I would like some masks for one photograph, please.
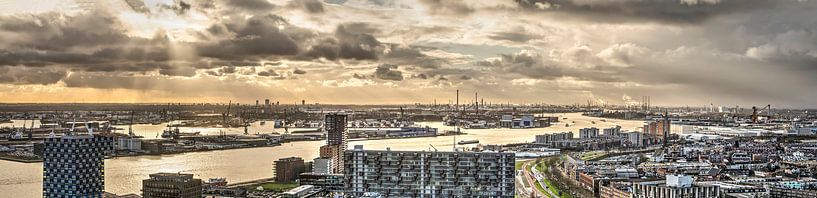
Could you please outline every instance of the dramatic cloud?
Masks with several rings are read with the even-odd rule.
[[[564,104],[587,100],[626,105],[639,96],[650,95],[657,105],[696,105],[701,104],[748,105],[778,103],[774,106],[811,107],[817,92],[804,91],[817,85],[817,20],[814,16],[817,0],[512,0],[494,1],[295,0],[275,1],[262,0],[160,1],[128,0],[120,3],[104,2],[75,7],[39,6],[34,10],[7,9],[30,2],[13,1],[0,8],[0,70],[0,100],[11,102],[77,102],[77,97],[92,96],[104,102],[177,101],[201,102],[252,101],[272,93],[282,100],[340,103],[412,103],[450,97],[451,90],[477,90],[488,99],[515,103],[540,102]]]
[[[374,77],[384,80],[401,81],[403,80],[403,75],[401,71],[395,70],[399,67],[396,65],[384,64],[377,67],[375,73],[374,72]]]
[[[653,21],[671,23],[699,23],[720,15],[724,15],[757,9],[773,7],[775,1],[769,0],[608,0],[516,0],[519,6],[535,12],[555,12],[568,15],[580,16],[590,20],[606,22]]]

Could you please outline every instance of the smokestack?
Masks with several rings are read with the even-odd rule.
[[[459,91],[457,88],[456,93],[456,100],[455,107],[458,112],[459,112]]]

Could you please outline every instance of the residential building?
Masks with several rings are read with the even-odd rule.
[[[590,128],[584,128],[579,130],[579,138],[582,139],[587,139],[596,138],[599,134],[599,129],[594,127]]]
[[[710,185],[704,186],[694,185],[693,180],[690,176],[676,175],[667,175],[667,179],[663,181],[640,182],[632,184],[632,192],[633,198],[701,198],[720,197],[720,192],[719,187]]]
[[[154,174],[150,174],[150,178],[142,181],[142,196],[145,198],[202,198],[202,180],[193,177],[193,174],[171,173],[156,173]]]
[[[343,191],[345,187],[344,184],[344,174],[325,174],[307,173],[303,173],[299,175],[299,185],[311,185],[323,189],[327,191],[332,191],[334,192],[339,191]]]
[[[638,132],[628,132],[630,133],[626,133],[627,139],[631,147],[640,147],[644,146],[644,138],[642,133]]]
[[[536,135],[536,138],[535,143],[542,144],[547,144],[547,143],[559,141],[573,139],[574,134],[572,133],[574,132],[562,132],[558,133],[546,134],[540,135]]]
[[[611,137],[617,137],[621,136],[621,126],[615,126],[617,127],[607,128],[603,129],[603,135]]]
[[[345,175],[346,191],[352,196],[362,196],[368,192],[378,193],[388,197],[505,197],[509,198],[514,197],[515,157],[513,153],[493,152],[460,152],[416,151],[364,150],[362,146],[355,146],[354,150],[346,151],[345,158]]]
[[[320,158],[316,158],[313,160],[313,164],[312,173],[319,174],[332,174],[333,162],[331,158],[319,157]]]
[[[283,158],[278,160],[274,162],[275,170],[276,182],[292,182],[298,180],[298,175],[304,172],[305,163],[303,159],[298,157],[291,157],[287,158]]]
[[[43,197],[47,198],[78,197],[102,197],[104,192],[105,175],[104,161],[105,153],[113,150],[113,138],[105,135],[80,135],[68,134],[59,138],[47,138],[44,140],[43,163]]]
[[[327,140],[327,144],[325,147],[321,147],[321,157],[328,157],[332,159],[334,163],[332,173],[341,173],[343,170],[343,153],[347,148],[347,138],[348,138],[346,129],[347,121],[347,115],[341,114],[327,114],[325,117],[325,122],[324,126],[326,131]]]

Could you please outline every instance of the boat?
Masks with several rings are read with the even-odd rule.
[[[178,128],[172,129],[169,127],[166,129],[165,129],[161,135],[162,138],[178,138],[180,135],[179,129]]]
[[[261,125],[265,125],[266,122],[264,121],[260,121],[259,125],[260,124]]]
[[[228,182],[227,182],[226,178],[209,178],[208,181],[204,182],[205,185],[214,186],[226,186]]]
[[[592,124],[596,124],[596,122],[595,121],[591,121]]]
[[[462,140],[457,143],[457,144],[461,145],[470,144],[474,144],[479,143],[479,140]]]

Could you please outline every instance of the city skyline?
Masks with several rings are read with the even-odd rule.
[[[495,103],[585,104],[588,100],[598,104],[637,104],[642,96],[650,96],[654,106],[761,106],[766,104],[786,108],[816,107],[811,100],[817,93],[808,89],[817,85],[817,45],[815,1],[717,0],[596,1],[590,0],[446,1],[388,1],[338,0],[316,1],[192,1],[170,0],[130,1],[83,1],[0,2],[0,86],[0,99],[4,102],[90,103],[97,102],[134,103],[186,103],[240,101],[246,103],[262,98],[270,98],[281,103],[376,104],[447,103],[454,98],[454,89],[463,91],[460,104],[471,102],[473,92]]]

